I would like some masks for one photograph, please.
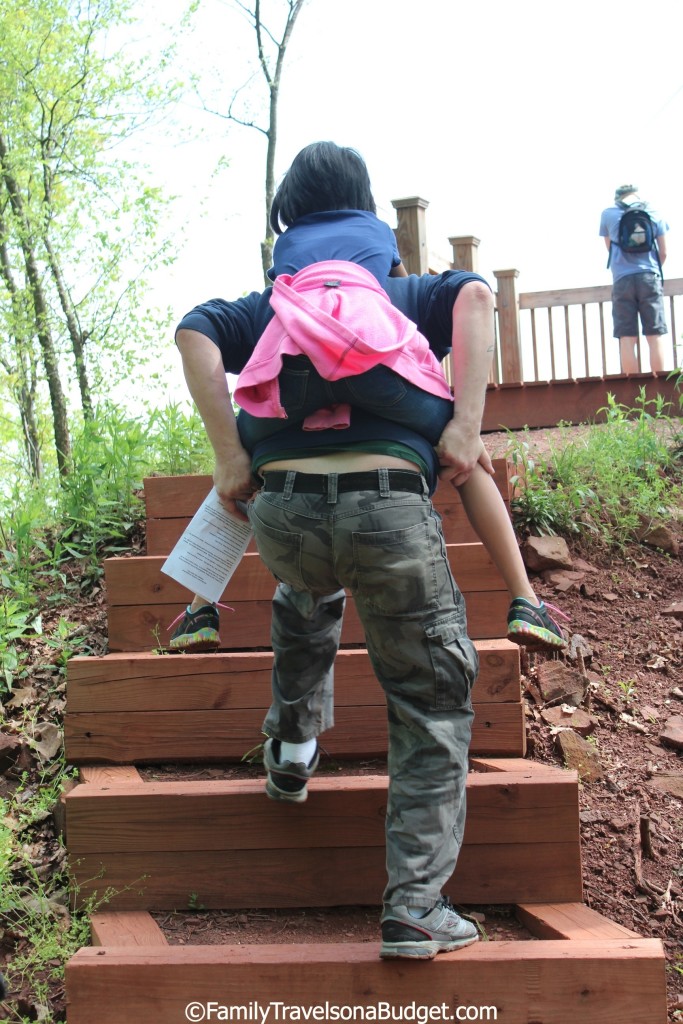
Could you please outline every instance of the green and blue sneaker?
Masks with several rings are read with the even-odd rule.
[[[553,606],[542,602],[537,606],[523,598],[515,598],[509,608],[507,619],[507,639],[528,648],[538,650],[559,650],[565,648],[567,643],[560,626],[550,614],[549,610],[561,618],[568,620],[568,616]]]
[[[216,650],[220,647],[219,622],[219,613],[216,605],[207,604],[192,612],[190,605],[169,625],[169,631],[178,624],[172,635],[168,645],[170,649],[187,653]]]

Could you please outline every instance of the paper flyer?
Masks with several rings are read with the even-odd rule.
[[[253,533],[250,524],[239,520],[226,511],[220,503],[214,486],[201,505],[163,565],[161,571],[191,591],[214,602],[218,602],[246,550]]]

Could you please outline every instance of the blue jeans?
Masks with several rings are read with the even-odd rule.
[[[241,441],[247,451],[253,451],[259,442],[279,431],[288,427],[320,409],[334,404],[347,403],[353,407],[360,408],[407,427],[422,435],[435,447],[453,413],[453,402],[426,392],[385,366],[378,366],[362,374],[331,381],[322,378],[307,356],[284,356],[282,370],[279,376],[280,400],[287,413],[287,419],[256,417],[241,409],[237,421]]]
[[[401,474],[384,469],[358,474],[332,474],[314,479],[325,482],[327,493],[306,493],[311,476],[287,470],[284,490],[270,490],[266,471],[264,487],[249,504],[249,516],[261,558],[279,581],[273,603],[272,638],[274,657],[271,705],[262,728],[269,735],[289,742],[304,742],[333,726],[333,667],[340,640],[346,588],[353,596],[365,634],[369,657],[387,699],[389,744],[388,761],[389,785],[386,824],[387,905],[432,906],[454,869],[464,833],[467,762],[473,715],[470,694],[478,669],[478,655],[467,635],[464,602],[449,568],[439,514],[433,509],[424,480],[421,494],[400,490]],[[363,488],[344,492],[345,478],[363,479]]]

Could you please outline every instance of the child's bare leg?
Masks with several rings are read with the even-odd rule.
[[[477,464],[465,484],[458,488],[468,519],[485,547],[501,575],[512,599],[522,597],[538,605],[539,602],[529,581],[507,509],[493,477]]]
[[[467,481],[458,488],[469,520],[499,571],[510,594],[511,604],[508,613],[508,639],[525,646],[553,650],[563,648],[566,644],[560,627],[550,615],[547,606],[538,599],[529,581],[509,515],[494,480],[478,462]]]
[[[214,602],[199,595],[195,594],[192,601],[190,605],[190,611],[195,612],[200,608],[207,605],[212,605]]]

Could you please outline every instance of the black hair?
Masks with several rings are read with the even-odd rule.
[[[338,146],[332,142],[316,142],[306,147],[297,154],[277,189],[271,208],[270,223],[275,233],[280,234],[300,217],[310,213],[349,209],[376,212],[376,206],[371,190],[368,170],[361,156],[351,148]]]

